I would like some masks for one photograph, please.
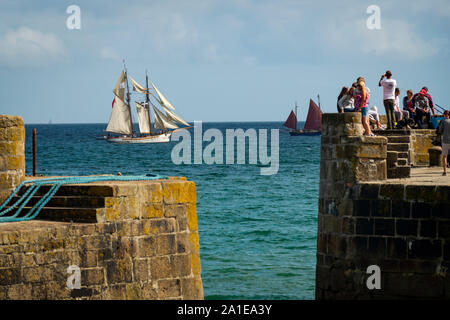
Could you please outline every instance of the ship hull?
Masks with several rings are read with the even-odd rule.
[[[293,130],[288,133],[292,136],[316,136],[321,135],[321,131],[319,130]]]
[[[173,132],[168,132],[163,134],[155,135],[151,135],[138,137],[120,136],[108,136],[106,137],[106,141],[113,143],[130,144],[135,144],[156,143],[166,143],[170,142],[170,137],[172,133]]]

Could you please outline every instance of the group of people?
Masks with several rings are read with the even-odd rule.
[[[418,128],[423,128],[423,118],[425,117],[429,127],[431,127],[431,114],[436,115],[432,98],[428,93],[428,87],[423,87],[418,93],[414,94],[412,90],[408,90],[403,100],[403,109],[400,105],[400,90],[397,86],[396,80],[392,78],[392,72],[388,70],[381,77],[379,83],[379,87],[383,87],[383,103],[385,108],[387,120],[387,129],[394,129],[396,124],[402,120],[410,118],[416,123]],[[365,135],[374,135],[370,128],[370,119],[375,121],[377,129],[385,129],[386,127],[382,126],[379,120],[379,114],[376,106],[369,107],[370,89],[365,85],[365,81],[363,77],[358,77],[355,83],[349,88],[343,87],[337,99],[337,109],[339,113],[348,112],[362,112],[362,123]]]
[[[423,118],[425,117],[429,128],[431,128],[431,116],[436,114],[432,98],[429,94],[427,87],[423,87],[418,93],[414,94],[412,90],[407,90],[406,95],[403,99],[403,110],[400,106],[400,90],[397,86],[396,80],[392,78],[392,72],[388,70],[381,77],[378,83],[379,87],[383,87],[383,103],[385,108],[387,121],[387,129],[395,129],[395,123],[399,123],[403,119],[413,119],[418,128],[423,129]],[[370,126],[370,118],[375,121],[377,129],[386,129],[380,123],[378,111],[375,105],[369,109],[370,90],[366,85],[363,77],[358,77],[351,87],[343,87],[337,99],[337,109],[339,113],[348,112],[362,112],[362,125],[364,129],[364,135],[374,136]],[[442,146],[442,163],[444,170],[443,175],[446,175],[447,161],[447,156],[450,151],[450,114],[447,109],[444,113],[444,118],[440,123],[436,133],[441,134]]]
[[[351,87],[343,87],[338,97],[337,108],[339,113],[348,112],[362,112],[362,123],[364,130],[364,135],[374,136],[370,128],[370,123],[369,117],[373,119],[376,123],[377,129],[384,129],[380,121],[378,111],[376,106],[369,107],[370,90],[365,84],[365,79],[362,77],[358,77]]]
[[[404,118],[413,118],[419,129],[423,129],[423,117],[425,117],[429,128],[431,127],[431,114],[436,115],[433,102],[431,97],[428,93],[428,87],[424,87],[417,93],[415,95],[411,89],[407,91],[407,95],[403,99],[403,111],[400,107],[400,98],[399,100],[400,90],[397,86],[396,80],[392,79],[392,72],[388,70],[386,73],[382,75],[379,82],[379,86],[383,88],[383,101],[386,112],[387,120],[387,127],[392,130],[395,126],[395,122],[399,122]]]

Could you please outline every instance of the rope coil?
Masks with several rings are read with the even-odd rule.
[[[150,176],[105,176],[76,176],[72,177],[50,178],[39,179],[23,181],[23,182],[19,184],[12,194],[0,205],[0,222],[14,222],[31,220],[37,217],[42,208],[45,206],[56,193],[62,185],[77,184],[84,184],[92,182],[113,181],[142,181],[162,179],[166,179],[167,176],[158,175]],[[26,205],[36,193],[40,187],[45,185],[51,185],[49,189],[41,199],[23,216],[19,216],[21,212]],[[10,205],[9,208],[3,210],[24,185],[30,185],[23,195],[13,204]],[[12,211],[15,207],[18,207],[16,212],[13,215],[5,216]]]

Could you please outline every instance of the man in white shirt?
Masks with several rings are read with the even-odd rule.
[[[379,87],[383,86],[383,100],[387,118],[387,125],[388,129],[394,129],[394,120],[395,122],[394,114],[395,98],[396,80],[392,79],[392,74],[389,70],[381,76],[379,83]]]

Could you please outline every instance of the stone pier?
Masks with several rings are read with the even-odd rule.
[[[440,168],[410,168],[408,177],[387,179],[388,169],[387,162],[389,155],[387,137],[361,137],[360,114],[323,114],[323,121],[318,224],[316,281],[316,299],[437,299],[450,298],[450,180],[442,177]],[[374,265],[380,268],[380,289],[372,289],[367,286],[367,280],[372,273],[367,268]],[[414,152],[418,148],[413,146],[410,159],[417,162],[424,161],[423,152],[419,155]]]
[[[90,183],[82,185],[63,185],[47,204],[36,219],[31,221],[0,223],[0,299],[203,299],[196,206],[196,184],[180,176],[167,179],[147,181]],[[13,188],[24,178],[24,133],[23,122],[16,117],[0,116],[0,135],[1,163],[0,184],[5,198]],[[31,199],[24,211],[29,210],[49,188],[44,187]]]
[[[25,132],[23,119],[21,117],[15,116],[0,115],[0,204],[4,201],[15,188],[18,185],[22,182],[25,176],[25,155],[24,151],[25,139]]]

